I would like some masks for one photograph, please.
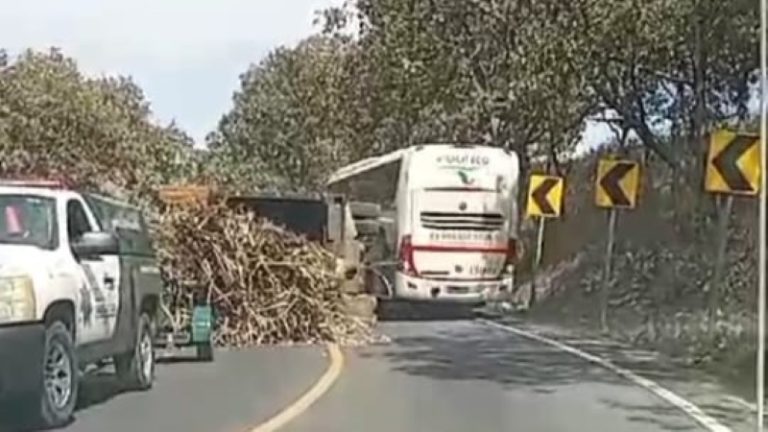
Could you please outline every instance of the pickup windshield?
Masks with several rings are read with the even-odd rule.
[[[30,245],[48,249],[54,249],[57,243],[55,199],[35,195],[17,194],[1,194],[0,199],[0,244]]]

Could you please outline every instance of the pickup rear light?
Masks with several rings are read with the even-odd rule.
[[[418,272],[415,266],[414,259],[414,252],[411,235],[404,235],[401,240],[398,257],[398,269],[410,276],[418,276]]]

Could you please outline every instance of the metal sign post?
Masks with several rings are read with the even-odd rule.
[[[758,291],[758,338],[757,361],[757,382],[758,432],[764,431],[764,388],[766,304],[766,247],[766,190],[766,178],[768,174],[766,163],[766,154],[768,150],[765,145],[768,134],[768,107],[766,97],[768,90],[768,53],[766,53],[768,46],[767,25],[768,27],[768,6],[765,0],[761,0],[761,86],[760,153],[761,183],[759,198],[759,261],[758,266],[759,270]]]
[[[563,207],[563,198],[565,190],[564,181],[562,177],[538,174],[532,174],[529,183],[528,199],[526,209],[526,215],[529,217],[538,217],[538,225],[536,245],[536,249],[532,264],[531,287],[528,303],[528,308],[532,308],[536,301],[536,285],[538,272],[543,254],[545,224],[547,218],[558,218],[561,216]]]
[[[728,223],[735,194],[745,198],[752,197],[759,197],[760,214],[758,227],[760,247],[758,262],[758,332],[756,370],[757,381],[756,388],[758,419],[758,431],[763,431],[764,418],[765,312],[765,239],[766,224],[765,219],[765,168],[766,102],[765,98],[766,86],[765,47],[765,0],[761,0],[761,7],[761,52],[761,130],[759,135],[739,133],[723,129],[717,130],[711,133],[705,175],[705,191],[712,193],[727,196],[719,214],[718,240],[715,273],[711,286],[709,310],[710,316],[710,329],[714,329],[715,313],[719,302],[725,263],[725,254],[728,231]]]
[[[529,308],[533,306],[537,300],[536,292],[537,286],[536,284],[538,276],[538,272],[541,262],[543,253],[544,237],[546,218],[539,216],[537,238],[537,245],[532,268],[531,287],[530,295],[528,305]]]
[[[768,90],[766,73],[766,19],[765,0],[761,0],[761,105],[760,134],[746,134],[722,129],[711,132],[705,175],[705,191],[720,195],[726,195],[724,204],[719,213],[718,242],[715,272],[711,287],[709,310],[710,314],[710,329],[714,327],[715,312],[720,300],[720,293],[725,263],[725,252],[728,232],[727,227],[735,195],[746,198],[759,197],[759,212],[758,303],[758,325],[756,371],[757,380],[756,388],[758,419],[758,430],[762,432],[764,427],[764,405],[766,293],[766,244],[766,151],[765,147],[766,129],[766,90]]]
[[[603,331],[608,331],[608,306],[610,294],[612,266],[612,257],[614,248],[618,209],[632,209],[636,207],[640,181],[640,166],[637,162],[629,160],[618,160],[610,158],[598,160],[595,188],[595,204],[599,207],[608,209],[608,232],[604,262],[602,286],[600,292],[600,315],[601,327]]]
[[[615,238],[615,233],[617,217],[617,210],[613,208],[608,210],[608,235],[606,245],[606,250],[604,259],[603,280],[603,285],[601,291],[601,302],[600,315],[601,329],[606,332],[608,328],[607,314],[609,299],[609,295],[611,284],[612,260]]]
[[[718,200],[719,206],[718,213],[716,251],[715,266],[709,293],[709,331],[714,333],[718,307],[720,301],[721,287],[724,277],[726,261],[726,254],[728,242],[728,228],[733,206],[733,195],[726,195],[722,200]]]

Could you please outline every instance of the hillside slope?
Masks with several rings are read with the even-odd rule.
[[[630,151],[626,156],[644,162],[642,188],[637,209],[620,212],[617,223],[614,268],[609,290],[608,336],[666,353],[688,364],[712,369],[727,377],[729,381],[751,389],[754,378],[754,361],[756,345],[757,234],[757,200],[750,198],[735,198],[730,223],[724,278],[719,290],[715,308],[710,308],[716,252],[717,198],[703,192],[701,161],[688,158],[676,170],[637,151]],[[602,155],[596,152],[572,163],[567,176],[566,210],[563,218],[547,224],[542,265],[537,285],[537,303],[529,313],[535,319],[600,331],[600,294],[607,233],[607,212],[594,206],[594,176],[597,159]],[[533,221],[528,220],[524,228],[527,245],[535,245]],[[530,281],[530,252],[520,272],[521,281]],[[517,294],[526,298],[530,292],[530,283],[524,283]]]

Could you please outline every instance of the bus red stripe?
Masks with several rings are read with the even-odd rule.
[[[497,192],[493,189],[484,188],[472,187],[434,187],[432,188],[426,188],[425,191],[449,192]]]
[[[452,282],[457,283],[465,282],[478,283],[491,282],[491,283],[500,281],[500,278],[464,278],[466,279],[458,278],[445,278],[435,277],[423,276],[423,280],[424,279],[432,281],[445,282]]]
[[[494,247],[450,246],[428,245],[414,245],[412,247],[414,251],[437,252],[470,252],[489,253],[506,254],[510,250],[506,247]]]

